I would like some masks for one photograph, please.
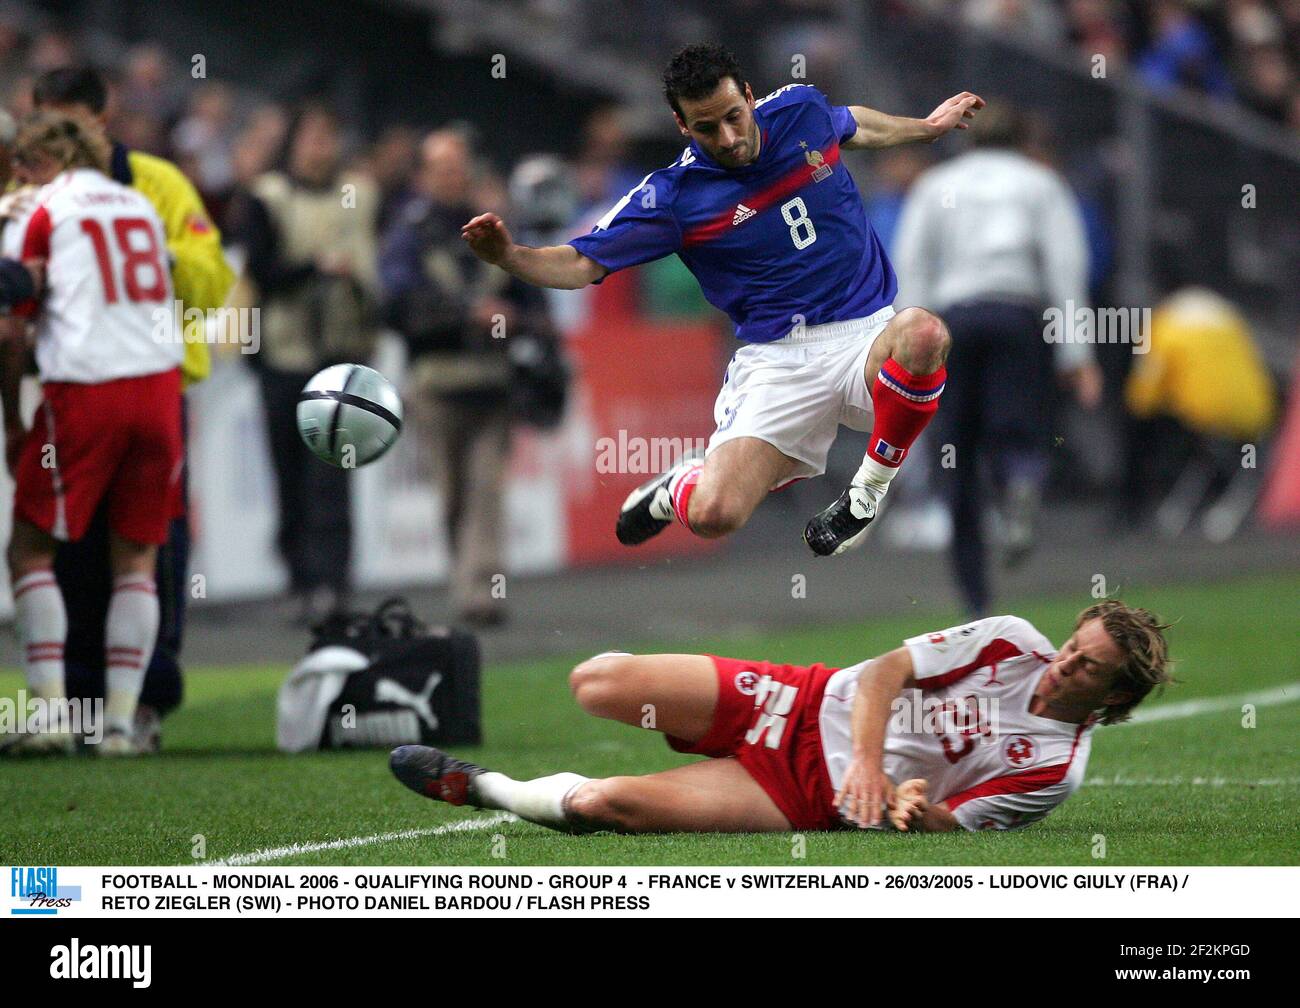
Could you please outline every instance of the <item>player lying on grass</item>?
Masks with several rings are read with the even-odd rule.
[[[677,520],[700,537],[719,537],[741,528],[768,492],[795,480],[821,475],[840,424],[871,433],[866,458],[839,499],[808,522],[804,539],[819,556],[840,553],[865,533],[906,452],[934,415],[943,388],[949,336],[940,318],[916,306],[894,314],[896,278],[852,178],[840,159],[841,150],[933,141],[954,129],[965,129],[984,101],[965,91],[945,101],[924,119],[893,116],[861,106],[834,105],[813,85],[790,84],[757,101],[735,57],[718,45],[695,45],[678,52],[664,73],[664,92],[679,131],[690,143],[676,163],[648,175],[608,211],[590,232],[565,245],[537,248],[515,244],[500,216],[484,213],[464,224],[462,235],[478,256],[539,287],[575,289],[601,281],[609,273],[676,253],[696,277],[707,300],[729,315],[744,346],[733,358],[715,405],[715,429],[703,460],[687,459],[639,487],[626,499],[617,522],[617,536],[624,545],[639,545]]]
[[[847,668],[804,667],[694,655],[602,654],[575,667],[570,682],[579,706],[596,716],[663,732],[672,748],[713,758],[645,776],[589,779],[570,772],[521,782],[423,746],[394,749],[389,763],[399,780],[417,793],[447,802],[508,811],[534,823],[565,831],[673,832],[757,832],[878,826],[883,816],[897,830],[1012,829],[1038,821],[1072,794],[1084,777],[1094,725],[1120,723],[1154,687],[1170,681],[1164,626],[1149,612],[1111,599],[1084,610],[1060,652],[1024,618],[1003,615],[908,639],[899,649]]]

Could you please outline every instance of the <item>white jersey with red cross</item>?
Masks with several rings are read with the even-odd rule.
[[[918,689],[905,691],[894,706],[885,741],[884,772],[896,783],[917,777],[928,780],[930,802],[944,801],[965,829],[1012,829],[1040,820],[1075,791],[1083,779],[1091,743],[1092,725],[1061,722],[1028,712],[1035,690],[1057,649],[1026,620],[1008,614],[906,639]],[[826,761],[833,785],[838,789],[851,758],[851,711],[862,663],[838,671],[827,684],[820,713],[820,731]]]
[[[91,384],[161,372],[179,366],[185,349],[176,323],[163,225],[147,197],[88,167],[65,171],[38,192],[32,209],[4,231],[3,253],[13,259],[46,259],[46,290],[39,307],[33,301],[15,308],[17,314],[39,313],[36,325],[36,360],[42,380]]]

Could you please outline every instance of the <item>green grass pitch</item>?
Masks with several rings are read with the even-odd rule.
[[[357,839],[356,844],[266,858],[265,864],[372,865],[973,865],[1300,864],[1294,811],[1300,804],[1300,687],[1281,702],[1257,707],[1254,727],[1245,727],[1240,706],[1154,722],[1098,729],[1086,786],[1045,822],[1016,833],[917,836],[849,833],[807,834],[802,861],[791,835],[566,836],[521,821],[432,834],[440,826],[490,815],[428,802],[403,789],[389,775],[384,752],[284,755],[274,751],[274,701],[284,667],[234,667],[191,670],[186,705],[166,722],[162,757],[114,762],[85,758],[0,761],[0,864],[188,864],[273,848]],[[1149,706],[1269,690],[1300,683],[1300,640],[1294,618],[1300,574],[1127,591],[1124,597],[1179,622],[1170,635],[1180,683]],[[484,674],[486,744],[463,755],[521,778],[570,769],[592,776],[653,771],[683,762],[653,734],[583,716],[569,698],[565,678],[573,660],[549,659],[486,668]],[[783,661],[848,664],[896,646],[902,637],[959,621],[951,614],[918,611],[912,616],[748,638],[643,643],[638,649],[706,651]],[[1060,644],[1087,597],[1008,604]],[[0,673],[0,693],[12,695],[22,682],[13,670]],[[201,859],[192,854],[199,836],[206,846]],[[1102,836],[1106,857],[1093,857]]]

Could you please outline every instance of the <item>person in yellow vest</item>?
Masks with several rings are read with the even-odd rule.
[[[1146,418],[1159,414],[1173,417],[1194,432],[1206,436],[1252,442],[1272,428],[1277,413],[1276,391],[1243,317],[1230,302],[1207,288],[1187,287],[1177,291],[1159,305],[1152,315],[1149,352],[1137,356],[1125,390],[1126,404],[1135,415]]]
[[[1172,418],[1194,438],[1193,457],[1156,513],[1157,525],[1168,535],[1183,532],[1215,483],[1226,485],[1204,517],[1203,530],[1211,539],[1225,539],[1235,532],[1251,509],[1258,487],[1259,462],[1254,457],[1276,421],[1278,405],[1276,388],[1241,313],[1226,299],[1207,288],[1188,286],[1171,293],[1153,312],[1145,352],[1137,353],[1125,387],[1125,401],[1130,412],[1139,419]]]
[[[135,188],[147,197],[163,220],[175,294],[182,312],[196,308],[205,313],[222,306],[235,279],[222,251],[221,236],[193,185],[172,162],[113,142],[109,172],[115,181]],[[111,591],[106,517],[102,508],[85,537],[75,544],[61,543],[56,559],[55,571],[68,608],[68,626],[65,659],[69,696],[102,697],[104,685],[103,624]],[[187,515],[181,513],[172,520],[169,540],[159,551],[156,579],[161,607],[159,635],[140,698],[134,741],[139,752],[158,750],[160,717],[180,704],[183,686],[179,661],[188,577],[189,532]],[[108,93],[105,80],[95,68],[81,66],[49,70],[35,81],[33,97],[35,108],[63,112],[104,124]],[[201,318],[186,325],[182,376],[186,386],[202,381],[210,372],[210,359]]]

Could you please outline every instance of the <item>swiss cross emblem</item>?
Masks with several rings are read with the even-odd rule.
[[[1036,751],[1034,741],[1030,737],[1023,735],[1014,735],[1006,740],[1003,750],[1003,761],[1010,767],[1014,769],[1026,767],[1034,762]]]

